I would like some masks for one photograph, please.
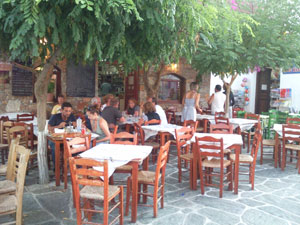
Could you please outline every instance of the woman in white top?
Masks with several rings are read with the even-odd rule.
[[[226,96],[225,94],[221,92],[222,88],[221,85],[216,85],[215,89],[215,93],[211,95],[211,96],[208,101],[208,104],[211,105],[211,111],[213,115],[217,112],[224,112],[224,105],[226,100]]]
[[[199,86],[196,82],[192,82],[190,85],[190,91],[187,92],[184,97],[182,101],[183,107],[184,105],[182,113],[181,122],[183,122],[186,120],[191,120],[196,121],[196,117],[197,113],[196,109],[200,112],[202,112],[201,108],[199,107],[200,95],[198,92]]]

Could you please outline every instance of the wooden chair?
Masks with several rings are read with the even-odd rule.
[[[233,127],[232,125],[228,125],[223,123],[219,123],[217,124],[211,124],[210,127],[210,133],[214,133],[229,134],[233,134]]]
[[[9,144],[9,150],[7,164],[3,165],[0,166],[0,175],[2,176],[6,176],[6,179],[12,180],[11,178],[12,174],[13,162],[12,163],[14,153],[16,148],[16,145],[19,145],[20,138],[19,136],[11,140],[11,142]]]
[[[7,122],[3,122],[1,132],[0,130],[1,134],[1,139],[2,137],[1,142],[1,143],[6,144],[8,143],[7,137],[6,128],[10,128],[14,126],[14,123],[11,121],[5,121]]]
[[[254,190],[254,186],[255,170],[256,162],[259,146],[260,142],[261,144],[262,135],[260,130],[257,130],[255,133],[250,154],[240,154],[239,157],[239,163],[243,165],[249,166],[249,175],[249,180],[251,184],[251,189]],[[235,160],[235,154],[230,154],[230,159],[234,164]],[[241,166],[239,165],[234,165],[237,166]],[[244,174],[246,173],[242,173],[240,174]]]
[[[16,179],[16,183],[15,185],[16,189],[15,194],[10,194],[0,195],[0,215],[15,214],[16,212],[16,220],[14,223],[18,224],[16,225],[20,225],[23,223],[22,218],[23,192],[24,188],[25,178],[30,151],[22,146],[17,145],[19,146],[16,146],[15,156],[15,160],[18,159],[18,163],[14,163],[13,170],[14,175],[15,173]],[[9,223],[5,223],[8,224],[12,224],[11,222]]]
[[[68,164],[69,158],[76,154],[78,154],[87,150],[90,149],[91,138],[91,134],[84,135],[74,134],[70,133],[72,134],[65,134],[63,139],[64,147],[64,188],[67,189],[68,177],[67,179],[68,168]]]
[[[239,116],[237,115],[238,113],[236,112],[240,111],[244,111],[244,109],[243,108],[235,107],[237,108],[233,108],[232,111],[232,116],[233,118],[237,118]]]
[[[175,124],[176,124],[176,118],[175,111],[171,110],[167,110],[165,111],[168,123]]]
[[[102,224],[106,225],[115,223],[118,219],[121,225],[123,224],[123,186],[115,186],[109,185],[108,178],[108,163],[106,159],[104,162],[102,162],[90,159],[80,158],[76,159],[72,157],[69,160],[71,174],[73,182],[73,188],[74,192],[77,218],[77,224],[80,225],[88,223],[82,220],[88,219],[87,220],[92,223],[88,224],[101,224],[99,223],[91,222],[93,213],[99,213],[103,214],[103,222]],[[119,208],[119,215],[114,218],[110,224],[109,221],[109,215],[115,208]],[[111,200],[115,200],[118,195],[120,200],[117,202]],[[103,208],[103,210],[99,210],[98,206],[99,207]],[[93,169],[97,167],[97,170]],[[96,176],[99,179],[95,179]]]
[[[13,127],[9,129],[7,127],[8,139],[17,137],[17,135],[20,135],[20,140],[19,144],[25,147],[25,148],[29,148],[29,142],[28,133],[29,133],[27,124],[24,126],[13,126]],[[30,167],[27,168],[30,169],[38,165],[34,165],[34,161],[37,161],[37,151],[30,151],[30,155],[29,157],[30,163]],[[10,142],[9,139],[8,141]]]
[[[232,190],[232,181],[233,183],[232,174],[232,161],[224,159],[223,139],[218,139],[211,137],[196,137],[197,154],[198,160],[199,171],[201,183],[201,193],[204,194],[204,185],[211,186],[219,187],[220,191],[219,192],[219,197],[222,198],[223,193],[224,181],[224,177],[227,177],[228,187],[229,185],[229,190]],[[211,177],[216,176],[220,177],[219,184],[213,184]],[[220,171],[217,173],[212,170],[217,167]],[[213,157],[210,161],[207,157]],[[227,172],[223,172],[225,168]],[[203,172],[204,172],[205,180],[203,176]],[[206,169],[203,171],[202,167]],[[205,158],[203,161],[200,159]],[[209,178],[207,181],[207,177]]]
[[[257,120],[257,124],[254,127],[254,129],[251,129],[247,131],[243,131],[242,133],[243,141],[243,147],[245,147],[244,137],[247,137],[247,152],[248,154],[250,150],[251,136],[252,138],[255,134],[256,128],[257,130],[258,123],[260,123],[260,115],[248,113],[245,114],[245,119]]]
[[[138,172],[138,180],[139,188],[140,192],[138,193],[139,197],[140,195],[144,196],[144,206],[149,206],[154,208],[153,209],[154,217],[157,217],[157,204],[159,200],[161,204],[161,208],[165,207],[164,206],[164,198],[165,176],[165,172],[170,145],[170,141],[168,141],[165,145],[160,147],[160,149],[155,172],[151,171],[143,171],[143,170]],[[132,178],[130,176],[127,181],[127,189],[126,206],[126,210],[125,215],[128,215],[129,209],[129,205],[131,193]],[[145,187],[149,185],[153,186],[153,194],[149,193],[147,188],[144,188],[142,192],[141,190],[141,185],[145,185]],[[147,205],[146,205],[147,199],[147,197],[152,197],[153,199],[153,205]],[[159,194],[160,191],[160,196]]]
[[[273,153],[271,153],[274,156],[276,142],[275,139],[261,139],[261,143],[260,147],[261,145],[260,150],[261,148],[260,155],[261,153],[260,158],[260,163],[262,166],[263,162],[263,156],[267,154],[271,154],[269,153],[265,153],[264,151],[264,147],[266,146],[271,147],[273,147]],[[279,146],[280,148],[280,145]]]
[[[24,121],[29,121],[34,120],[34,114],[17,114],[17,122]]]
[[[198,124],[199,121],[187,120],[185,120],[183,125],[184,127],[188,127],[193,128],[194,132],[197,132]]]
[[[218,124],[224,124],[229,125],[230,123],[229,124],[229,119],[225,117],[220,116],[218,117],[215,116],[215,123]]]
[[[136,132],[137,136],[138,144],[145,145],[145,146],[149,146],[153,147],[152,152],[152,161],[154,164],[155,157],[156,159],[158,149],[160,148],[160,144],[157,142],[151,140],[145,141],[145,138],[144,131],[139,123],[135,123],[134,126],[135,134]]]
[[[38,141],[34,139],[33,126],[33,124],[31,123],[18,122],[14,122],[14,126],[26,126],[28,129],[28,149],[29,147],[32,151],[37,146],[38,142]]]
[[[121,133],[111,134],[110,144],[116,144],[133,145],[137,145],[137,134],[133,134],[126,132],[119,132]],[[114,173],[130,173],[131,175],[132,170],[132,166],[130,165],[122,165],[124,166],[117,167]],[[112,184],[114,183],[113,176],[113,174],[110,179],[110,180]]]
[[[289,116],[286,120],[286,124],[300,124],[300,118],[290,118]]]
[[[296,158],[297,160],[297,165],[299,175],[300,173],[300,144],[299,146],[300,140],[300,125],[293,124],[289,124],[287,125],[283,125],[282,152],[282,159],[281,168],[283,171],[286,165],[286,157],[289,156],[292,158]],[[298,153],[294,156],[292,153],[289,155],[287,154],[287,150],[292,150],[297,152]]]
[[[182,162],[186,163],[184,164],[189,164],[190,166],[189,171],[190,169],[190,186],[192,190],[193,182],[193,169],[193,155],[191,145],[189,142],[193,136],[195,131],[194,128],[183,127],[183,128],[175,130],[176,142],[177,151],[178,165],[178,182],[181,183],[182,175]]]
[[[0,120],[4,122],[9,121],[9,117],[7,116],[2,116],[1,115]]]
[[[2,159],[2,164],[5,164],[5,159],[7,155],[7,151],[9,147],[10,146],[6,143],[5,145],[2,141],[4,139],[2,138],[3,132],[3,123],[4,123],[1,119],[0,122],[0,148]]]

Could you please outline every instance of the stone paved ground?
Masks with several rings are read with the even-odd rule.
[[[205,195],[201,195],[200,190],[194,191],[189,189],[188,175],[186,172],[182,183],[178,183],[177,178],[177,163],[173,148],[170,162],[167,166],[166,174],[165,205],[164,209],[159,209],[157,218],[153,219],[152,208],[138,207],[138,218],[137,225],[149,224],[158,225],[204,224],[209,225],[219,224],[226,225],[236,224],[240,225],[244,224],[271,225],[300,224],[300,178],[294,166],[289,165],[283,173],[280,169],[274,169],[271,159],[266,159],[263,165],[257,165],[256,171],[255,190],[250,190],[250,185],[246,182],[240,182],[238,195],[234,195],[232,192],[224,191],[224,195],[222,199],[218,198],[219,191],[214,188],[205,188]],[[51,225],[76,224],[76,213],[72,205],[72,197],[69,184],[68,190],[64,191],[62,187],[55,188],[52,174],[52,182],[47,185],[41,185],[37,184],[37,170],[31,172],[26,178],[26,184],[23,203],[24,225],[38,224]],[[10,219],[8,216],[0,218],[0,224],[5,220]],[[126,216],[124,223],[130,224],[130,217]],[[150,169],[155,169],[152,165]]]

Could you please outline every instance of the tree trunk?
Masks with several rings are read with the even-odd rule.
[[[53,66],[56,62],[60,52],[58,49],[43,67],[43,70],[39,74],[36,81],[35,86],[35,94],[37,101],[37,108],[38,130],[38,157],[39,179],[39,184],[45,184],[49,182],[49,177],[47,159],[47,151],[45,131],[46,119],[46,107],[47,91],[47,87],[53,70]]]
[[[225,85],[226,89],[226,98],[224,111],[226,115],[226,117],[230,118],[229,117],[230,113],[229,111],[230,107],[230,97],[231,87],[235,79],[236,79],[238,75],[236,72],[235,74],[231,76],[231,80],[230,83],[226,83],[223,78],[222,80]]]
[[[150,84],[149,77],[150,79],[149,73],[152,66],[150,65],[149,65],[147,70],[144,69],[143,74],[143,79],[145,88],[147,95],[147,96],[152,97],[158,97],[158,91],[160,83],[161,77],[161,73],[163,70],[165,66],[163,62],[162,62],[159,67],[157,71],[154,73],[156,74],[154,83],[152,84]]]

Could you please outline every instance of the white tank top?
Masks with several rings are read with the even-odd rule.
[[[212,102],[211,108],[212,114],[215,114],[215,112],[224,112],[224,106],[226,98],[226,95],[220,91],[215,93],[214,94],[214,98]]]

